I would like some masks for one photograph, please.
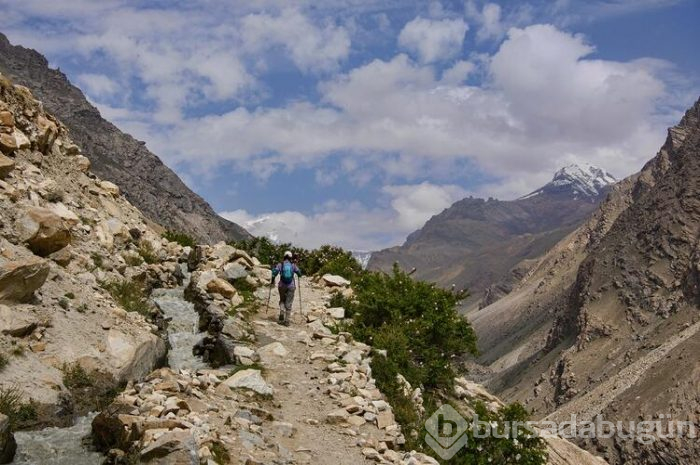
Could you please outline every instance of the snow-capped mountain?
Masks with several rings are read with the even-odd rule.
[[[431,219],[420,229],[411,234],[403,245],[372,253],[368,269],[389,271],[396,261],[405,270],[416,268],[415,278],[434,282],[448,288],[454,284],[460,288],[468,288],[475,301],[482,296],[487,304],[504,295],[522,275],[521,262],[536,258],[583,222],[596,208],[616,180],[611,174],[594,166],[581,164],[567,166],[556,171],[551,182],[519,199],[506,201],[469,198],[462,199]]]
[[[555,174],[552,181],[541,188],[521,198],[524,199],[536,196],[543,193],[565,195],[569,195],[576,199],[584,198],[588,198],[594,201],[603,195],[607,190],[608,186],[617,182],[617,179],[610,173],[598,167],[588,164],[572,164],[558,170]]]

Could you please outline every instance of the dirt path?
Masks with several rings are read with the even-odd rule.
[[[378,462],[377,458],[369,459],[365,455],[375,455],[368,448],[381,450],[380,441],[387,433],[368,421],[362,425],[351,425],[343,420],[337,424],[328,424],[327,414],[341,408],[340,399],[351,397],[338,389],[329,389],[338,384],[328,384],[330,374],[327,369],[334,356],[340,356],[345,350],[338,342],[328,338],[321,339],[318,330],[307,325],[307,314],[312,319],[325,313],[325,302],[329,296],[328,290],[303,278],[302,285],[304,316],[299,314],[298,294],[295,303],[292,326],[286,327],[277,324],[276,291],[273,291],[272,306],[266,314],[264,306],[253,319],[258,343],[257,349],[265,380],[274,388],[275,421],[292,424],[295,431],[291,437],[278,436],[279,443],[292,454],[296,463],[310,463],[324,465],[352,465]],[[267,295],[260,292],[259,296],[266,301]],[[358,446],[362,438],[368,443]],[[382,463],[390,463],[382,459]]]

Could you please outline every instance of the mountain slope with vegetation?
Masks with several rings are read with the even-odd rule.
[[[66,76],[58,70],[49,68],[47,60],[36,51],[19,46],[13,46],[4,35],[0,32],[0,72],[30,89],[48,112],[57,116],[71,132],[71,137],[82,149],[91,162],[93,171],[99,176],[116,184],[121,188],[127,199],[155,223],[172,230],[186,232],[202,241],[210,243],[249,238],[249,234],[242,227],[217,215],[209,204],[191,190],[155,155],[146,148],[145,144],[123,132],[102,117],[97,109],[89,103],[81,91],[70,83]]]

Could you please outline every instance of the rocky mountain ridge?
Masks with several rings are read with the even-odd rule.
[[[389,270],[395,261],[404,269],[409,270],[416,267],[416,278],[438,283],[444,287],[469,288],[471,295],[469,307],[486,306],[507,294],[528,269],[532,262],[583,222],[595,209],[615,181],[610,174],[597,167],[572,165],[558,171],[550,183],[522,198],[510,201],[488,200],[469,198],[457,202],[441,213],[433,217],[419,230],[411,234],[403,245],[373,253],[369,262],[369,269]]]
[[[539,416],[555,420],[567,419],[572,413],[584,421],[600,415],[608,421],[650,420],[698,422],[699,405],[696,394],[699,364],[694,356],[700,342],[697,308],[699,295],[697,261],[700,238],[700,106],[699,100],[669,132],[666,142],[655,157],[639,173],[619,183],[589,221],[558,244],[535,265],[510,295],[472,315],[471,320],[480,338],[481,360],[493,373],[485,376],[489,387],[508,400],[521,400]],[[611,464],[695,463],[698,451],[694,439],[658,440],[648,445],[617,436],[612,438],[580,441],[581,446],[601,452]]]
[[[19,46],[13,46],[4,34],[0,33],[0,71],[17,83],[28,87],[41,102],[47,111],[57,116],[71,132],[71,137],[82,149],[91,162],[93,171],[101,177],[118,185],[128,200],[156,224],[175,231],[188,233],[202,241],[212,243],[222,240],[227,241],[251,237],[243,228],[217,215],[211,207],[199,196],[193,192],[155,155],[146,148],[145,144],[124,133],[102,117],[97,109],[89,103],[81,91],[71,83],[61,71],[49,68],[47,60],[36,51]]]

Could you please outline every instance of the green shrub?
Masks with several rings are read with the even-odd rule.
[[[64,363],[61,370],[63,373],[63,384],[69,389],[91,387],[95,383],[94,377],[87,372],[79,363],[76,362],[72,364]]]
[[[210,450],[214,459],[218,464],[223,465],[231,463],[231,458],[229,453],[225,446],[219,441],[211,443]]]
[[[460,316],[456,309],[458,302],[466,297],[466,293],[452,293],[425,282],[415,281],[395,266],[392,274],[365,272],[353,284],[355,299],[351,302],[346,302],[346,309],[352,313],[354,322],[353,333],[357,339],[372,344],[376,349],[387,349],[389,366],[393,367],[391,376],[400,373],[414,386],[423,385],[426,389],[441,388],[450,388],[455,375],[451,362],[454,357],[466,353],[476,354],[476,336],[467,320]]]
[[[75,294],[72,292],[68,292],[64,294],[64,298],[65,297],[68,299],[75,299]]]
[[[143,262],[144,264],[144,260],[140,254],[139,255],[131,254],[123,254],[122,256],[126,264],[130,266],[140,266]]]
[[[7,357],[2,353],[0,353],[0,371],[2,371],[9,363],[9,361]]]
[[[288,250],[292,252],[297,259],[296,263],[305,275],[312,275],[329,273],[339,275],[351,280],[362,271],[361,265],[353,258],[351,253],[337,246],[325,245],[317,249],[310,250],[287,243],[277,244],[264,237],[257,237],[252,239],[231,243],[235,247],[241,249],[256,257],[263,263],[273,266],[282,260],[284,252]]]
[[[171,242],[175,242],[184,247],[193,247],[198,244],[195,239],[191,236],[185,233],[168,230],[162,234],[162,237]]]
[[[484,434],[483,426],[479,428],[480,432],[479,437],[475,437],[475,432],[469,429],[466,433],[468,437],[467,444],[451,459],[443,463],[451,465],[519,464],[530,465],[544,465],[547,461],[546,447],[543,440],[527,427],[528,414],[522,406],[516,403],[502,407],[496,412],[489,411],[483,403],[477,401],[471,406],[482,425],[490,423],[496,426],[498,434]],[[514,428],[515,423],[518,427]]]
[[[15,386],[10,387],[0,387],[0,412],[8,417],[13,427],[21,422],[35,420],[37,416],[36,405],[35,401],[23,402],[23,394],[19,387]]]
[[[154,264],[160,262],[158,255],[153,246],[151,242],[147,241],[143,241],[139,243],[138,252],[141,257],[145,263],[150,264]]]
[[[145,316],[149,316],[151,312],[151,308],[145,288],[142,284],[136,281],[127,279],[104,282],[100,285],[110,293],[114,300],[125,310],[129,312],[137,312]]]
[[[466,292],[454,293],[424,282],[414,280],[395,266],[391,274],[367,272],[357,274],[353,283],[354,296],[351,300],[338,293],[331,298],[330,306],[343,306],[353,319],[353,323],[345,327],[357,340],[370,344],[376,349],[386,350],[386,356],[377,353],[372,359],[371,366],[377,386],[386,396],[393,409],[397,422],[402,425],[407,439],[406,450],[415,449],[434,456],[434,451],[424,443],[425,434],[424,422],[444,401],[446,392],[451,392],[456,374],[452,362],[455,357],[468,353],[477,354],[476,336],[467,320],[460,316],[456,309],[459,302],[467,296]],[[518,431],[515,438],[470,438],[467,447],[446,463],[460,465],[488,463],[542,465],[547,460],[542,440],[530,435],[528,431]],[[488,411],[481,403],[473,406],[482,421],[494,421],[501,429],[506,421],[527,421],[527,412],[517,404],[505,407],[495,413]],[[426,415],[421,417],[397,378],[400,373],[414,387],[422,387]],[[411,430],[419,433],[412,437]]]

